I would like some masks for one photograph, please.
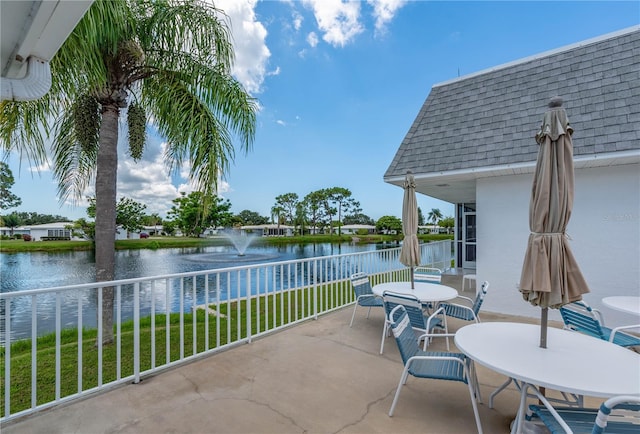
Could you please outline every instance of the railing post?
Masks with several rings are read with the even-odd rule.
[[[136,384],[140,382],[140,283],[136,282],[134,285],[133,325],[134,328],[133,333],[134,357],[133,363],[134,373],[134,379],[133,383]]]
[[[56,302],[55,325],[55,396],[56,401],[61,399],[61,394],[61,293],[56,291]]]
[[[12,413],[10,412],[11,390],[11,315],[11,299],[5,299],[5,310],[4,314],[5,324],[5,337],[4,341],[5,347],[5,367],[4,365],[5,377],[4,381],[5,389],[4,397],[5,399],[5,407],[4,414],[5,418]]]
[[[317,264],[318,260],[314,260],[313,263],[313,287],[314,309],[314,319],[317,320],[318,318],[318,281],[317,277],[318,275]]]
[[[252,299],[251,294],[251,269],[247,269],[247,274],[245,295],[246,299],[246,316],[247,338],[247,342],[250,343],[252,342],[252,323],[251,319],[252,315],[251,303]],[[240,294],[238,294],[239,305],[240,303]]]

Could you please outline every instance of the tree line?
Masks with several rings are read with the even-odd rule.
[[[208,228],[249,226],[271,224],[293,226],[297,234],[316,233],[326,233],[337,227],[339,235],[343,225],[375,225],[377,232],[392,231],[402,233],[402,222],[398,217],[389,215],[382,217],[376,221],[362,212],[359,201],[354,199],[350,190],[342,187],[332,187],[311,192],[302,198],[296,193],[287,193],[276,196],[270,216],[264,216],[257,212],[245,209],[237,214],[231,212],[231,201],[215,195],[206,198],[204,193],[197,191],[188,194],[184,193],[174,200],[164,219],[158,213],[146,214],[146,205],[126,197],[121,197],[116,203],[116,225],[130,232],[141,232],[146,226],[162,226],[162,232],[168,235],[174,235],[178,229],[183,235],[196,237],[200,235]],[[58,222],[69,222],[69,226],[91,239],[95,237],[96,197],[88,197],[87,218],[81,218],[75,221],[59,215],[40,214],[36,212],[14,212],[0,216],[2,226],[12,229],[24,225],[34,225]],[[21,199],[10,192],[14,181],[11,171],[5,163],[0,163],[0,204],[3,210],[21,205]],[[453,228],[453,217],[444,218],[439,209],[432,209],[426,218],[419,207],[418,212],[418,223],[423,226],[427,222],[447,228]]]

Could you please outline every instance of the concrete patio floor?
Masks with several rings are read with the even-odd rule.
[[[461,383],[410,378],[402,391],[393,418],[388,413],[402,370],[402,363],[393,338],[387,338],[384,355],[378,354],[383,324],[382,309],[374,310],[366,320],[366,310],[359,307],[353,327],[349,327],[352,307],[343,309],[280,332],[144,379],[141,383],[127,385],[5,424],[0,428],[3,434],[31,433],[383,433],[475,433],[476,427],[467,387]],[[507,433],[517,408],[519,393],[511,386],[496,397],[494,410],[488,407],[489,394],[507,378],[477,365],[483,403],[478,406],[485,434]],[[531,319],[482,312],[482,321],[503,321],[536,322]],[[461,276],[450,276],[443,283],[460,288]],[[438,339],[429,349],[445,350],[444,339]],[[455,330],[467,323],[449,320],[450,329]]]

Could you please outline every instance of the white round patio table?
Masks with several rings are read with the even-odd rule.
[[[385,291],[393,292],[400,294],[413,295],[423,303],[436,303],[442,301],[450,300],[456,298],[458,294],[457,290],[451,287],[437,283],[419,282],[414,282],[414,289],[411,288],[411,282],[391,282],[379,284],[372,287],[372,292],[381,297]]]
[[[640,315],[640,296],[612,296],[608,297],[604,297],[601,302],[606,306],[612,309],[623,312],[636,315]]]
[[[606,398],[618,395],[640,395],[640,354],[612,343],[576,332],[549,327],[547,331],[547,348],[540,348],[540,325],[503,322],[486,322],[464,326],[456,332],[454,340],[458,349],[476,362],[499,373],[532,385],[580,395]],[[526,413],[526,396],[522,396],[516,422]],[[513,423],[514,432],[521,424]]]

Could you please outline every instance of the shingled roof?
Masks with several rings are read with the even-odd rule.
[[[625,30],[446,82],[434,85],[384,176],[384,181],[399,185],[407,170],[412,170],[419,185],[420,178],[441,174],[486,171],[507,166],[534,166],[538,149],[534,138],[551,97],[561,96],[574,132],[574,157],[590,159],[600,154],[627,152],[635,155],[640,149],[640,25]],[[437,193],[425,192],[437,198]]]

